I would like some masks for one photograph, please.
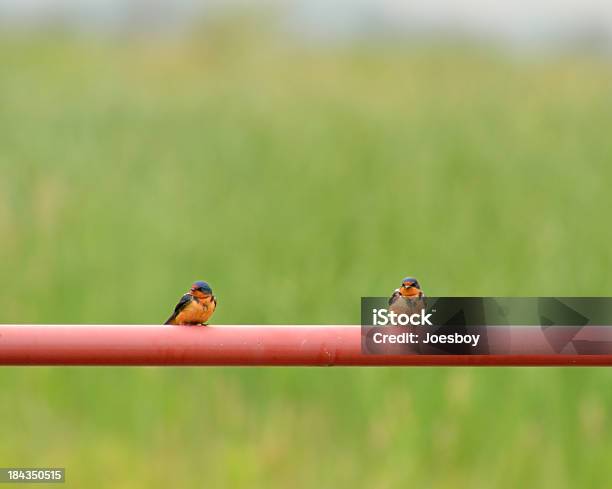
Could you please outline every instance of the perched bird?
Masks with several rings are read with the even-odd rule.
[[[397,313],[398,314],[412,314],[416,312],[420,312],[425,306],[424,294],[417,280],[411,277],[408,277],[403,279],[400,287],[394,291],[389,300],[389,310]]]
[[[205,325],[214,312],[217,304],[216,299],[209,284],[203,281],[198,281],[193,284],[188,293],[182,296],[175,308],[173,313],[164,324],[177,325]]]

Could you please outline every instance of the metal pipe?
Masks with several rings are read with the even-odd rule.
[[[187,365],[218,366],[443,366],[510,365],[612,365],[612,355],[560,355],[556,354],[522,355],[368,355],[361,352],[361,331],[359,326],[211,326],[207,327],[140,325],[0,325],[0,365],[104,365],[127,366],[144,365],[171,366]]]

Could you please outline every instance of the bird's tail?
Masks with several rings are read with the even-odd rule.
[[[175,316],[173,313],[164,324],[165,325],[174,325]]]

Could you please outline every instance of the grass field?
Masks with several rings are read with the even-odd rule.
[[[612,66],[603,60],[580,58],[518,60],[498,54],[465,50],[377,47],[299,47],[273,41],[205,36],[182,42],[97,42],[78,39],[0,40],[0,322],[83,323],[162,323],[193,279],[208,279],[220,300],[213,323],[357,323],[361,295],[388,295],[404,275],[417,275],[428,295],[611,295],[612,289],[609,211],[612,205]],[[428,488],[610,487],[612,478],[605,466],[612,456],[612,375],[608,369],[225,369],[7,368],[0,370],[0,466],[65,466],[70,487],[105,488],[229,487],[270,488]]]

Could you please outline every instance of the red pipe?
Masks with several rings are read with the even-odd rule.
[[[0,325],[0,365],[187,365],[230,366],[404,366],[547,365],[612,365],[612,355],[449,355],[366,355],[361,353],[361,332],[359,326],[222,326],[200,327],[177,326],[93,325]]]

